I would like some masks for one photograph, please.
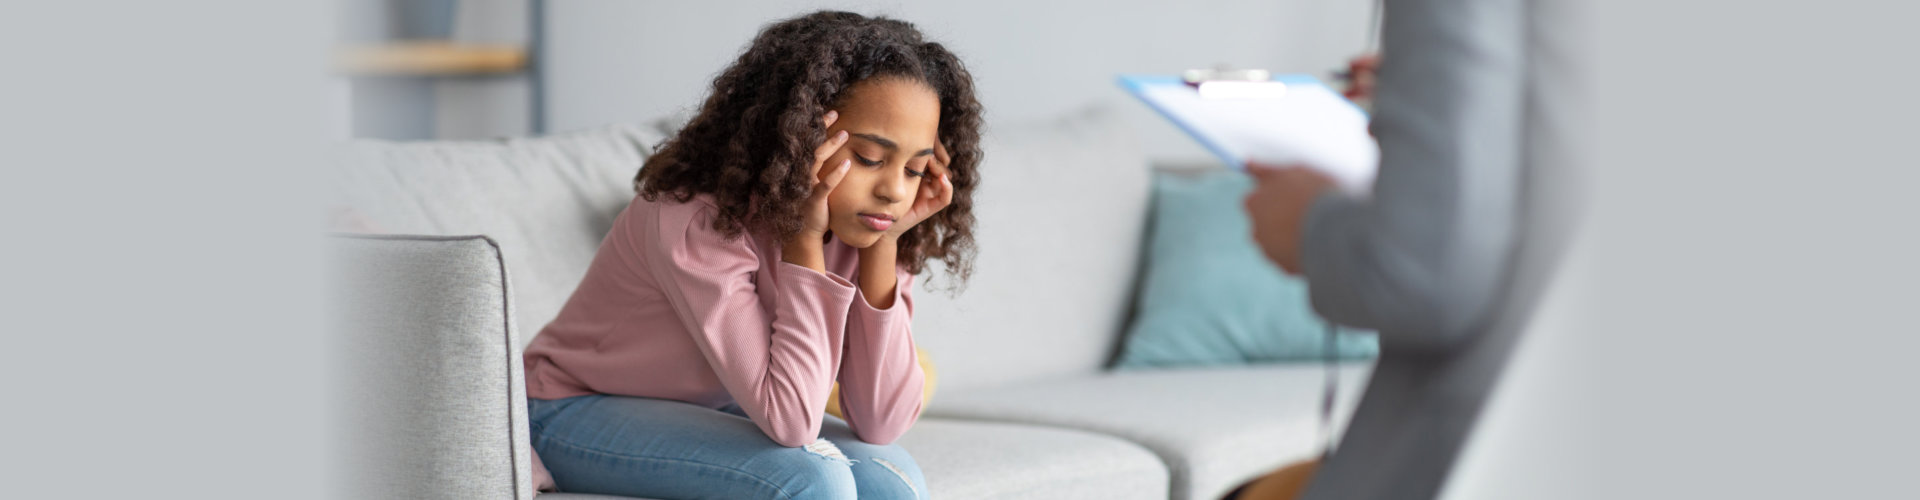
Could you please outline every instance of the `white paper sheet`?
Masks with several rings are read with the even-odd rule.
[[[1336,179],[1343,190],[1362,195],[1369,193],[1378,165],[1378,145],[1367,131],[1368,117],[1340,95],[1310,77],[1290,76],[1276,79],[1287,88],[1276,98],[1232,99],[1205,99],[1192,87],[1175,78],[1147,77],[1122,77],[1122,83],[1201,142],[1234,169],[1243,169],[1247,161],[1279,165],[1301,164],[1324,172]]]

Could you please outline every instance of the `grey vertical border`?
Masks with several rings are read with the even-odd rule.
[[[527,76],[529,81],[530,131],[531,135],[543,135],[547,133],[545,70],[546,20],[547,0],[529,0],[529,34],[527,50],[528,59]]]

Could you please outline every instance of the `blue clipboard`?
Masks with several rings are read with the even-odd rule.
[[[1117,80],[1120,85],[1199,142],[1230,169],[1241,170],[1251,161],[1280,165],[1303,164],[1332,175],[1344,188],[1360,192],[1369,191],[1378,164],[1378,146],[1367,130],[1368,114],[1315,77],[1306,74],[1281,74],[1268,79],[1284,85],[1285,93],[1269,98],[1228,99],[1202,98],[1197,89],[1176,75],[1120,75]]]

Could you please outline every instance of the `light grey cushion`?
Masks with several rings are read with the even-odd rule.
[[[1250,367],[1133,371],[1025,383],[1001,388],[942,391],[925,413],[936,417],[1031,423],[1077,428],[1114,435],[1140,444],[1157,454],[1170,470],[1170,499],[1216,499],[1240,483],[1291,462],[1314,457],[1320,450],[1319,412],[1325,372],[1319,364]],[[1370,364],[1351,363],[1340,367],[1341,392],[1336,405],[1336,423],[1345,421],[1366,381]]]
[[[979,256],[970,286],[958,297],[916,289],[915,339],[939,367],[943,391],[1070,374],[1091,374],[1103,367],[1114,351],[1131,299],[1149,204],[1150,167],[1132,132],[1109,111],[1095,108],[1055,120],[992,128],[989,132],[979,186],[974,197]],[[937,288],[945,278],[937,272],[921,281]]]
[[[496,244],[483,237],[342,237],[330,238],[332,367],[336,432],[340,437],[340,498],[530,499],[534,494],[520,349],[509,300],[507,269]]]
[[[941,499],[1133,499],[1164,499],[1168,479],[1166,470],[1153,453],[1133,443],[1105,435],[1076,430],[1003,423],[923,418],[896,442],[913,456],[925,475],[932,498]]]
[[[371,232],[448,235],[485,234],[499,242],[515,275],[515,303],[521,312],[518,328],[529,333],[521,342],[527,342],[556,315],[579,282],[614,219],[633,197],[632,179],[655,144],[665,136],[653,127],[613,125],[589,130],[539,138],[519,138],[491,141],[444,141],[402,142],[355,140],[338,149],[333,156],[333,210],[350,210]]]

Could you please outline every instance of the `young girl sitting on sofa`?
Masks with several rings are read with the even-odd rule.
[[[894,441],[914,423],[921,411],[923,380],[911,333],[914,276],[938,259],[958,282],[970,273],[972,246],[971,194],[976,184],[981,114],[968,72],[954,55],[904,22],[841,12],[819,12],[769,25],[715,81],[697,116],[647,160],[635,178],[636,197],[616,220],[575,293],[526,350],[524,358],[535,465],[562,491],[661,498],[928,498],[919,466]],[[843,420],[823,414],[831,388],[837,380]]]

